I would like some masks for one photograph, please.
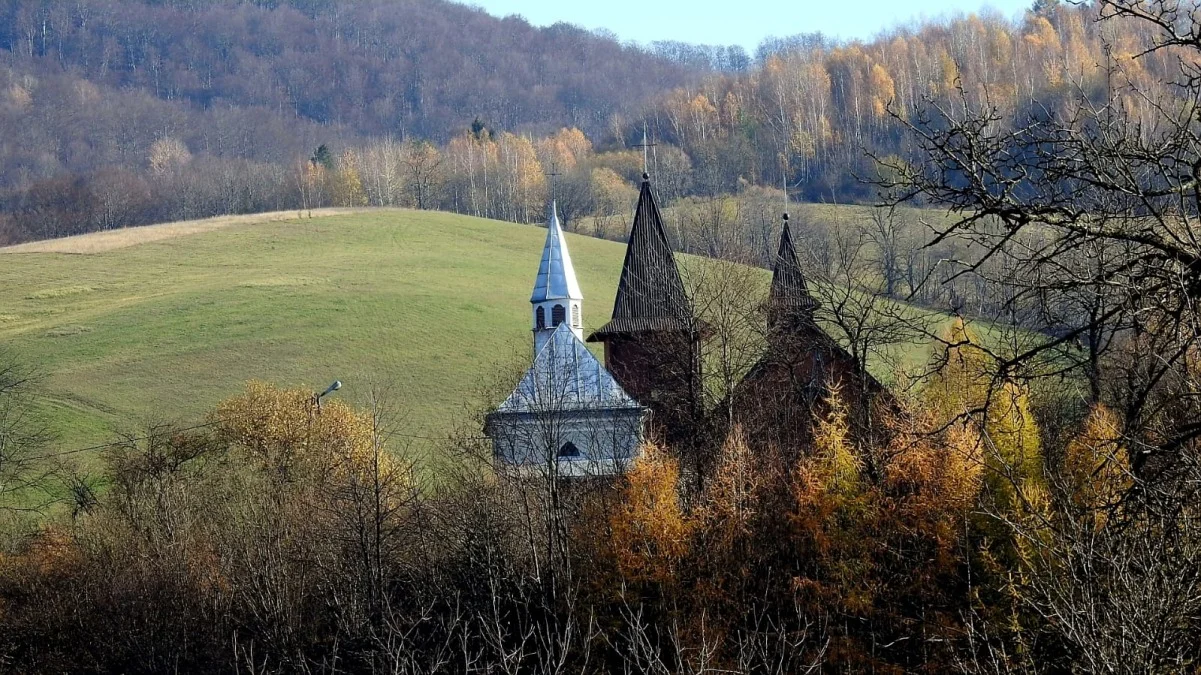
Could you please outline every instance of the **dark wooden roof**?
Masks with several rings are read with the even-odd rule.
[[[785,313],[795,313],[811,315],[818,305],[817,300],[809,293],[806,281],[800,268],[795,247],[790,230],[788,215],[785,214],[780,246],[775,261],[768,305],[776,312]]]
[[[690,331],[694,329],[691,320],[691,308],[670,246],[666,236],[660,212],[650,187],[649,177],[644,173],[635,216],[628,243],[611,321],[589,336],[588,341],[604,341],[608,336],[653,331]]]

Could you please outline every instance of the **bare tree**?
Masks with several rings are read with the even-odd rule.
[[[1196,632],[1201,612],[1195,568],[1201,541],[1195,509],[1201,409],[1201,374],[1195,356],[1201,344],[1201,318],[1195,305],[1201,297],[1201,95],[1201,21],[1191,3],[1100,0],[1100,22],[1140,22],[1156,31],[1156,41],[1136,58],[1170,59],[1181,76],[1167,88],[1139,86],[1112,62],[1108,66],[1109,89],[1100,97],[1078,85],[1072,105],[1056,113],[1038,108],[1012,125],[996,109],[974,105],[963,94],[953,107],[931,103],[911,121],[899,119],[929,159],[920,166],[884,161],[891,177],[879,183],[898,199],[946,207],[954,219],[934,228],[929,246],[952,243],[957,254],[943,283],[974,288],[982,301],[975,308],[1006,327],[994,332],[988,349],[995,391],[1005,382],[1048,383],[1068,391],[1084,388],[1078,399],[1106,405],[1115,412],[1112,455],[1097,459],[1087,479],[1095,483],[1112,466],[1127,467],[1117,498],[1079,510],[1061,496],[1041,500],[1003,466],[998,471],[1021,498],[1016,514],[986,509],[1013,539],[1027,577],[1014,588],[1023,628],[1013,640],[1047,642],[1065,656],[1061,665],[1089,672],[1169,672],[1189,667],[1198,659]],[[1005,664],[1014,647],[973,645],[973,662],[985,670]],[[1055,486],[1056,460],[1048,454],[1041,479]]]
[[[1028,318],[1032,310],[1074,296],[1080,320],[1024,325],[1043,331],[1043,338],[999,357],[999,368],[1012,373],[1059,374],[1066,356],[1079,368],[1096,370],[1105,350],[1148,330],[1161,334],[1156,354],[1130,354],[1147,365],[1139,390],[1127,396],[1125,414],[1132,434],[1157,427],[1157,439],[1147,449],[1151,454],[1176,452],[1201,435],[1201,425],[1186,417],[1169,420],[1158,414],[1154,390],[1171,377],[1188,377],[1186,363],[1199,338],[1195,303],[1201,294],[1201,242],[1197,220],[1201,205],[1195,168],[1201,164],[1201,69],[1187,56],[1201,51],[1198,23],[1179,3],[1152,4],[1122,0],[1101,1],[1101,21],[1144,21],[1158,30],[1158,39],[1143,57],[1177,58],[1182,76],[1173,88],[1149,92],[1121,82],[1121,71],[1112,72],[1110,97],[1099,102],[1080,92],[1070,113],[1049,115],[1035,114],[1013,127],[1003,124],[997,110],[974,107],[965,98],[953,109],[932,104],[906,127],[930,160],[919,166],[885,162],[893,173],[881,186],[896,191],[899,201],[924,201],[947,207],[957,217],[935,231],[931,244],[954,240],[975,253],[958,261],[950,281],[975,278],[1010,289],[993,313]],[[1149,118],[1122,103],[1135,98]],[[1087,359],[1073,357],[1081,345],[1090,345]],[[1196,403],[1190,391],[1180,391],[1181,403]],[[1122,330],[1122,317],[1137,317],[1136,324]]]
[[[34,371],[18,364],[14,356],[0,348],[0,511],[38,511],[49,503],[49,497],[44,493],[52,474],[46,449],[50,436],[42,423],[36,418],[32,403],[32,387],[36,377]]]

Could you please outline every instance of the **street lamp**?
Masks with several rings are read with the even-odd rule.
[[[314,399],[318,412],[320,412],[321,406],[321,399],[330,394],[341,389],[342,385],[341,381],[335,380],[327,389],[320,393],[314,395]]]

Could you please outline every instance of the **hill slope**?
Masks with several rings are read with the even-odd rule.
[[[547,131],[573,125],[598,136],[616,115],[634,116],[652,96],[697,80],[704,68],[692,67],[565,23],[539,29],[518,16],[499,18],[473,7],[444,0],[292,0],[285,2],[162,0],[80,0],[69,3],[14,0],[0,4],[0,131],[21,131],[2,142],[11,145],[0,171],[0,179],[20,180],[22,170],[42,175],[59,167],[76,172],[144,158],[148,145],[162,135],[180,135],[194,152],[272,162],[291,161],[298,151],[311,153],[314,139],[411,135],[444,140],[468,127],[476,116],[504,130]]]
[[[197,423],[215,402],[241,391],[247,379],[318,389],[339,378],[346,386],[336,395],[364,405],[374,385],[383,388],[405,422],[404,434],[441,437],[475,405],[494,403],[507,392],[496,390],[528,364],[531,349],[529,297],[546,234],[543,228],[426,210],[379,209],[286,219],[275,213],[135,228],[0,249],[0,342],[17,358],[43,372],[44,412],[65,450],[110,441],[114,432],[136,431],[147,422]],[[569,245],[583,292],[585,332],[604,323],[611,312],[625,249],[622,243],[569,234]],[[877,376],[889,379],[894,360],[913,368],[927,361],[928,344],[907,344],[873,366]],[[690,258],[684,264],[707,264],[704,259]]]
[[[66,448],[108,440],[109,433],[159,418],[194,423],[214,402],[238,392],[249,378],[318,388],[337,378],[347,385],[338,395],[363,403],[372,383],[390,385],[413,434],[438,431],[478,393],[488,374],[519,364],[529,351],[528,299],[545,235],[544,229],[434,212],[387,210],[362,214],[235,226],[88,255],[57,253],[0,253],[0,342],[42,369],[49,398],[49,412]],[[611,309],[623,253],[622,244],[568,235],[585,301],[585,324],[599,326]]]

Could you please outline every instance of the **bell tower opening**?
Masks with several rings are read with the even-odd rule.
[[[583,296],[576,278],[565,235],[559,222],[556,207],[552,201],[548,216],[546,239],[541,260],[530,301],[533,306],[534,345],[536,353],[541,349],[555,329],[571,320],[570,328],[578,339],[583,340],[581,312]]]

